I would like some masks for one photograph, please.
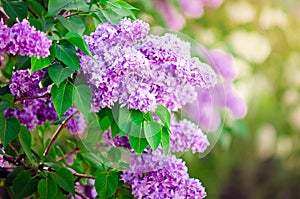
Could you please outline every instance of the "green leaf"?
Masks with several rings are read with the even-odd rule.
[[[32,11],[33,11],[40,16],[44,16],[46,12],[45,8],[41,5],[41,3],[36,0],[27,0],[27,2]]]
[[[18,174],[24,171],[25,170],[23,166],[19,166],[15,168],[7,177],[5,182],[5,186],[11,186],[12,184],[12,183]]]
[[[38,191],[40,195],[41,199],[51,199],[55,198],[56,195],[58,191],[58,188],[54,181],[49,178],[45,178],[47,179],[42,179],[38,184]]]
[[[55,181],[55,183],[65,190],[69,192],[74,196],[75,194],[74,177],[72,173],[67,169],[63,167],[60,167],[56,172],[52,173],[50,173],[51,178]]]
[[[31,176],[31,172],[29,171],[24,171],[20,173],[16,176],[16,177],[12,183],[13,188],[13,192],[16,199],[19,199],[27,197],[33,194],[37,189],[38,179],[36,178],[32,178]]]
[[[79,48],[81,50],[86,54],[90,56],[92,56],[91,52],[90,51],[89,47],[86,42],[82,37],[82,36],[75,32],[70,32],[66,34],[63,39],[64,39],[68,41]]]
[[[170,144],[170,137],[169,130],[164,127],[163,127],[161,131],[161,145],[165,155],[167,155],[169,150]]]
[[[21,126],[20,132],[18,136],[19,140],[23,150],[24,150],[24,151],[30,162],[33,162],[33,159],[31,151],[31,134],[27,128],[23,126]]]
[[[61,61],[68,66],[78,71],[79,69],[79,59],[77,55],[76,54],[76,50],[74,46],[68,42],[64,41],[56,45],[56,55],[57,59]]]
[[[53,16],[57,14],[62,10],[77,10],[75,9],[79,8],[83,6],[86,6],[86,2],[82,0],[63,0],[65,1],[57,0],[49,0],[48,5],[48,14],[46,15]]]
[[[62,65],[58,64],[54,64],[50,66],[48,70],[48,73],[53,82],[58,86],[68,77],[76,71],[73,68],[67,67],[64,68]]]
[[[19,21],[21,21],[25,18],[27,17],[27,8],[28,10],[26,3],[18,0],[1,0],[2,6],[6,14],[15,22],[18,17]]]
[[[147,140],[150,146],[155,151],[161,142],[161,132],[162,130],[161,125],[155,122],[144,122],[144,133]]]
[[[15,118],[5,119],[4,114],[2,113],[0,113],[0,136],[3,146],[6,147],[9,143],[15,139],[18,134],[20,130],[20,122]]]
[[[73,102],[81,113],[83,114],[86,119],[87,119],[91,109],[91,104],[90,102],[92,97],[92,93],[90,89],[87,85],[83,84],[82,84],[74,87],[73,100]]]
[[[16,70],[21,70],[25,69],[30,68],[30,57],[26,56],[19,56],[18,59],[17,63],[15,65]]]
[[[169,129],[170,125],[171,118],[170,113],[168,109],[162,105],[157,105],[157,108],[155,109],[155,113],[159,118],[164,125]]]
[[[59,117],[59,118],[72,106],[73,92],[73,86],[65,82],[66,83],[62,84],[58,87],[55,85],[52,86],[51,91],[52,98],[54,106],[55,109]]]
[[[13,95],[9,94],[5,94],[5,95],[0,96],[1,101],[3,102],[7,102],[9,107],[13,109],[14,107],[14,101],[15,99]]]
[[[40,58],[33,56],[31,58],[31,71],[34,72],[34,71],[42,69],[47,67],[51,64],[55,57],[55,46],[57,45],[53,44],[52,45],[50,48],[50,54],[51,52],[50,56],[49,56],[45,58]]]
[[[99,123],[101,127],[101,128],[104,132],[106,130],[110,127],[111,123],[111,120],[110,122],[109,116],[105,116],[105,117],[100,120],[99,119]]]
[[[68,31],[78,33],[80,35],[82,35],[84,33],[85,29],[85,25],[82,19],[78,17],[73,16],[73,17],[66,18],[60,15],[56,17],[59,19],[59,20]]]
[[[139,154],[141,154],[148,145],[147,139],[146,138],[138,137],[130,135],[129,136],[129,141],[131,146],[134,150],[136,152]]]
[[[120,8],[132,10],[138,10],[138,8],[134,7],[126,2],[121,0],[117,0],[119,1],[116,1],[112,3],[113,2],[108,2],[109,4],[115,7]]]
[[[111,196],[115,193],[118,186],[118,174],[115,172],[108,172],[106,173],[101,173],[96,176],[95,185],[95,187],[97,192],[101,198],[105,198]]]
[[[83,152],[85,153],[80,153],[85,161],[87,162],[93,167],[98,169],[103,167],[103,163],[104,163],[102,159],[97,155],[91,152]]]
[[[101,12],[103,15],[107,20],[109,22],[114,25],[118,25],[120,20],[122,19],[122,16],[119,15],[111,9],[104,9],[106,10],[101,10]]]
[[[8,108],[9,107],[9,103],[6,101],[0,101],[0,112],[2,112]]]

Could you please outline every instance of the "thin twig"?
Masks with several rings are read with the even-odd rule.
[[[89,199],[89,197],[88,197],[83,193],[77,189],[75,189],[76,194],[80,196],[84,199]]]
[[[96,177],[94,176],[89,175],[85,174],[81,174],[74,172],[72,172],[73,175],[79,177],[79,178],[83,178],[96,179]]]
[[[52,137],[49,144],[45,150],[43,154],[44,157],[46,157],[49,153],[52,146],[56,140],[59,134],[69,120],[77,113],[79,112],[77,111],[76,111],[70,115],[61,123],[56,131]]]
[[[9,144],[9,145],[14,152],[17,156],[21,156],[20,155],[13,145],[10,143]]]
[[[38,96],[25,97],[17,99],[15,99],[15,102],[26,100],[35,99],[43,98],[50,97],[51,94],[49,93],[45,93],[44,95]]]
[[[74,154],[77,154],[80,150],[80,149],[76,147],[75,149],[68,153],[63,155],[62,156],[57,158],[56,161],[57,162],[61,161],[61,160],[65,159]]]

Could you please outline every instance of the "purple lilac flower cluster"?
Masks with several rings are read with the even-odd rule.
[[[161,13],[164,18],[165,22],[170,29],[178,30],[182,29],[185,24],[185,20],[184,15],[190,18],[198,18],[203,16],[204,12],[204,8],[207,7],[217,8],[218,7],[222,4],[223,0],[188,0],[190,1],[183,0],[179,0],[179,5],[183,14],[177,11],[177,9],[171,4],[169,0],[153,0],[153,3],[156,9]]]
[[[189,104],[185,107],[190,116],[194,121],[198,121],[201,127],[206,130],[213,131],[217,129],[221,123],[221,119],[220,110],[228,109],[234,119],[244,118],[247,112],[247,107],[245,101],[238,95],[234,89],[233,81],[237,78],[237,72],[234,66],[234,61],[232,56],[220,50],[212,50],[208,52],[206,57],[205,57],[216,73],[220,75],[221,81],[217,83],[217,85],[212,88],[206,90],[202,89],[197,89],[198,97],[198,101],[199,109],[193,104]]]
[[[94,185],[95,180],[93,179],[89,179],[89,183],[88,184],[84,184],[82,185],[79,183],[78,182],[75,184],[76,188],[77,189],[85,195],[86,197],[91,198],[96,198],[97,194],[97,192]],[[75,197],[76,198],[72,197],[70,198],[77,199],[84,199],[83,197],[76,194]]]
[[[37,30],[36,31],[35,27],[31,26],[28,20],[25,19],[21,22],[17,21],[11,28],[7,27],[3,22],[3,20],[0,21],[0,53],[1,55],[4,51],[13,55],[18,54],[24,56],[24,55],[29,56],[46,57],[50,55],[49,49],[52,43],[47,37],[45,33]]]
[[[20,101],[21,109],[17,107],[14,109],[10,109],[10,108],[5,111],[5,116],[8,118],[13,117],[13,116],[19,119],[21,124],[27,127],[28,129],[33,130],[37,125],[41,125],[48,121],[53,121],[57,120],[58,116],[55,110],[53,105],[52,100],[49,95],[45,95],[51,88],[40,88],[39,85],[40,82],[47,71],[45,70],[41,70],[31,73],[29,68],[25,70],[18,70],[13,73],[10,82],[10,89],[11,93],[16,99]],[[85,126],[84,120],[82,115],[78,113],[77,118],[72,118],[68,123],[68,128],[71,132],[76,133],[80,133],[84,130]],[[76,108],[72,107],[63,115],[68,116],[74,112]]]
[[[148,24],[139,20],[132,21],[129,19],[125,19],[120,22],[118,27],[108,23],[99,25],[95,32],[85,38],[94,57],[92,58],[82,53],[79,53],[81,65],[81,69],[85,75],[93,92],[93,110],[97,112],[100,108],[111,107],[117,102],[129,108],[141,110],[143,112],[153,111],[157,104],[161,104],[174,111],[182,107],[188,101],[196,100],[196,93],[193,87],[198,86],[205,88],[213,86],[216,81],[216,76],[213,70],[207,65],[201,62],[196,58],[192,58],[190,54],[190,44],[181,40],[176,35],[168,34],[162,36],[147,35],[149,28]]]
[[[209,142],[207,138],[203,133],[199,127],[194,123],[185,119],[182,120],[178,122],[172,121],[170,127],[170,129],[172,133],[170,136],[170,150],[174,152],[187,151],[192,150],[193,153],[200,152],[200,153],[204,152],[207,147],[209,146]]]
[[[143,198],[155,199],[193,198],[201,199],[207,196],[204,188],[199,181],[200,180],[190,178],[187,172],[187,168],[182,160],[177,158],[172,155],[164,156],[161,150],[157,150],[156,152],[149,154],[144,154],[140,157],[136,154],[132,154],[130,165],[130,169],[122,172],[121,178],[124,182],[130,184],[132,188],[132,192],[134,196],[140,199]]]

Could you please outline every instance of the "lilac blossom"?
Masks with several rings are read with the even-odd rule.
[[[194,123],[185,119],[178,122],[172,121],[170,127],[170,129],[172,133],[170,136],[170,150],[175,152],[192,150],[193,153],[198,152],[204,152],[205,150],[209,145],[208,139],[207,139],[206,135],[204,135],[200,128]]]
[[[185,20],[183,16],[170,4],[168,0],[153,0],[153,3],[155,7],[162,15],[167,26],[175,30],[179,30],[183,28],[185,24]]]
[[[216,50],[211,50],[206,53],[205,58],[208,62],[210,66],[214,69],[216,73],[220,75],[220,81],[213,87],[208,89],[204,89],[198,88],[197,91],[198,97],[197,103],[194,104],[190,103],[186,105],[184,109],[189,115],[192,120],[197,121],[202,128],[209,131],[215,131],[220,126],[221,122],[221,111],[228,110],[231,115],[233,119],[239,119],[245,117],[247,110],[247,106],[244,100],[238,95],[234,89],[233,81],[237,78],[237,72],[234,66],[234,61],[232,56],[218,49]],[[195,104],[199,106],[195,108]]]
[[[162,36],[156,36],[152,35],[146,36],[149,29],[149,25],[139,20],[133,21],[125,19],[120,22],[119,28],[108,23],[99,25],[94,33],[85,37],[93,55],[93,59],[79,51],[81,68],[93,92],[93,100],[92,98],[93,111],[97,111],[101,108],[108,107],[110,108],[117,102],[130,109],[136,109],[144,112],[153,111],[157,104],[163,104],[168,108],[175,111],[181,108],[186,102],[196,100],[194,87],[199,86],[203,88],[208,88],[214,85],[216,81],[216,76],[213,70],[207,65],[199,61],[199,59],[191,57],[190,44],[179,39],[176,35],[170,34],[166,34]]]
[[[200,199],[206,197],[206,194],[204,188],[199,181],[188,177],[187,169],[188,170],[183,161],[179,159],[172,155],[164,156],[161,150],[158,150],[155,152],[147,154],[142,154],[140,158],[137,154],[133,154],[130,162],[130,166],[129,170],[123,171],[121,178],[124,182],[130,184],[132,188],[132,194],[139,199],[144,198],[155,198],[160,199],[167,198],[171,199],[176,198],[198,198]]]
[[[36,28],[30,25],[28,20],[25,19],[21,22],[17,21],[11,28],[7,28],[1,20],[0,25],[0,36],[1,40],[0,45],[0,50],[14,55],[17,54],[24,56],[24,55],[29,56],[46,57],[50,55],[49,49],[52,43],[47,37],[45,33],[40,31],[36,30]]]

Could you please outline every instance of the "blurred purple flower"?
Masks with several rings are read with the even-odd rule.
[[[185,0],[179,0],[179,1],[181,8],[185,15],[191,18],[197,18],[201,17],[204,13],[203,3],[202,0],[189,0],[188,2]]]
[[[153,0],[153,3],[157,10],[161,13],[164,18],[164,20],[168,27],[174,30],[179,30],[183,28],[185,24],[185,20],[183,16],[167,1],[169,0]]]

